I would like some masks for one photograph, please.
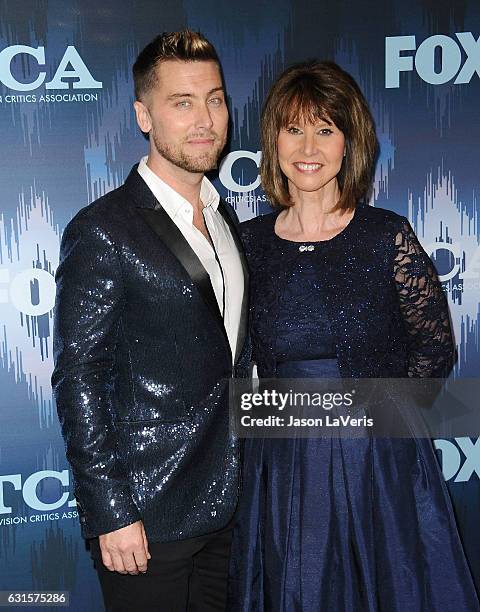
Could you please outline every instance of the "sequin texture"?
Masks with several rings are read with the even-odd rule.
[[[146,209],[154,210],[157,203],[134,167],[125,184],[79,212],[64,230],[58,272],[54,340],[55,368],[52,381],[68,459],[72,467],[82,532],[87,539],[143,519],[149,542],[195,537],[224,527],[233,515],[238,499],[238,447],[229,432],[228,407],[228,379],[233,375],[246,376],[249,358],[247,349],[233,365],[228,341],[194,281],[140,213]]]
[[[319,355],[335,354],[341,374],[347,377],[433,377],[447,375],[453,365],[454,350],[446,300],[432,263],[418,241],[407,219],[387,210],[359,205],[352,220],[343,231],[331,240],[315,243],[313,250],[299,248],[297,243],[283,240],[275,235],[274,228],[277,212],[242,223],[242,235],[251,270],[251,318],[253,353],[260,376],[268,378],[276,376],[277,362],[286,359],[313,359]],[[302,356],[293,356],[280,329],[288,329],[295,325],[295,336],[300,335],[294,344],[302,350]],[[322,337],[328,339],[324,346],[319,346],[309,324],[314,316]],[[303,295],[301,308],[298,303],[299,294]],[[303,325],[299,312],[305,319]]]

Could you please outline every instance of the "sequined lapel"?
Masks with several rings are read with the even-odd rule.
[[[177,259],[186,271],[190,278],[197,288],[226,336],[225,328],[216,297],[208,274],[198,257],[188,243],[176,225],[162,207],[158,205],[156,209],[138,208],[137,211],[151,228],[160,238],[164,244]]]
[[[229,343],[223,320],[209,276],[203,265],[178,228],[154,196],[138,172],[138,163],[131,170],[125,182],[125,187],[128,193],[129,204],[133,205],[146,222],[161,239],[164,244],[179,261],[209,307],[227,342]],[[248,268],[241,241],[235,224],[222,201],[219,202],[219,211],[229,227],[240,256],[244,279],[244,289],[236,352],[234,363],[238,361],[244,345],[248,328],[248,301],[249,277]]]

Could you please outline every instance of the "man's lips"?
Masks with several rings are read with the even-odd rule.
[[[323,165],[319,163],[308,162],[304,162],[298,161],[300,162],[294,162],[293,164],[297,170],[303,173],[313,173],[319,171],[323,166]]]
[[[201,145],[209,145],[214,143],[216,139],[212,138],[197,138],[188,140],[187,141],[188,144]]]

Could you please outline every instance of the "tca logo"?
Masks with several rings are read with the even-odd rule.
[[[454,84],[468,84],[476,72],[480,77],[480,35],[476,40],[471,32],[454,33],[457,41],[453,38],[445,35],[435,35],[426,39],[417,47],[415,35],[385,37],[385,88],[398,88],[400,84],[400,73],[415,71],[422,80],[433,85],[445,84],[455,77]],[[466,57],[463,66],[462,49]],[[413,55],[408,52],[416,51]]]
[[[454,262],[451,269],[443,274],[439,274],[439,279],[443,282],[450,280],[458,274],[459,280],[471,280],[480,278],[480,246],[477,247],[465,263],[465,267],[462,272],[461,265],[465,258],[465,254],[459,244],[451,243],[432,243],[425,246],[426,252],[436,258],[438,252],[443,250],[449,252]]]
[[[21,491],[24,503],[32,509],[38,511],[52,511],[57,509],[64,505],[68,501],[68,507],[76,508],[76,499],[69,500],[69,491],[62,492],[58,500],[51,502],[46,502],[40,499],[37,492],[38,485],[42,481],[49,478],[59,481],[64,488],[69,488],[69,473],[66,469],[62,471],[46,470],[39,471],[32,474],[22,483],[22,474],[0,475],[0,514],[12,514],[12,507],[6,505],[5,501],[4,492],[7,485],[15,491]]]
[[[12,279],[8,268],[0,269],[0,304],[11,302],[17,310],[27,315],[34,316],[40,316],[47,313],[54,307],[56,287],[54,277],[48,272],[42,269],[33,268],[17,273]]]
[[[0,82],[10,89],[18,91],[33,91],[45,83],[46,90],[59,90],[72,88],[76,89],[98,89],[103,87],[103,83],[94,79],[78,52],[74,46],[68,46],[51,80],[45,82],[47,72],[40,70],[36,79],[30,83],[19,82],[12,73],[12,61],[18,56],[23,54],[34,58],[39,66],[44,66],[46,61],[45,49],[42,45],[36,48],[24,45],[12,45],[0,51]],[[70,81],[63,80],[70,79]]]
[[[253,191],[260,186],[260,178],[258,175],[258,168],[260,164],[262,152],[261,151],[253,152],[246,150],[238,150],[230,153],[222,160],[219,169],[219,179],[225,188],[232,192],[245,193]],[[255,179],[252,183],[245,185],[240,184],[233,176],[233,167],[236,162],[243,159],[245,159],[253,161],[257,168],[257,175]]]

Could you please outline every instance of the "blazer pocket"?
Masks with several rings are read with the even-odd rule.
[[[166,423],[170,423],[190,421],[191,417],[184,396],[181,385],[176,382],[171,383],[159,382],[153,379],[142,376],[138,378],[134,386],[135,404],[126,411],[119,414],[121,421],[135,422]]]
[[[148,427],[155,426],[172,425],[184,423],[190,423],[192,419],[188,416],[183,417],[173,418],[144,419],[136,420],[126,420],[118,421],[117,424],[119,426],[150,426]]]

